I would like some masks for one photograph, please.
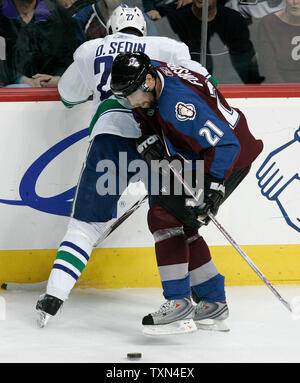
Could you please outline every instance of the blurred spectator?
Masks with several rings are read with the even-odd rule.
[[[254,47],[251,41],[248,26],[244,18],[236,11],[217,3],[217,0],[208,0],[208,19],[207,42],[207,61],[206,66],[208,71],[213,74],[213,63],[211,57],[210,46],[209,42],[214,33],[218,35],[223,43],[228,49],[231,62],[243,83],[261,83],[264,79],[259,73]],[[200,61],[202,13],[202,0],[193,0],[193,3],[179,9],[180,16],[172,20],[173,27],[181,40],[188,45],[192,58],[197,61]]]
[[[226,4],[226,6],[237,11],[241,13],[242,16],[246,19],[248,24],[252,23],[253,19],[260,19],[268,14],[273,13],[282,9],[285,8],[286,0],[229,0]]]
[[[112,10],[105,4],[111,2],[108,0],[102,0],[86,6],[74,14],[73,17],[76,22],[77,36],[81,44],[86,41],[97,38],[102,38],[107,35],[106,30],[106,23]],[[120,2],[119,0],[113,1],[113,5],[118,6]]]
[[[78,45],[76,38],[74,22],[68,12],[53,1],[49,0],[0,0],[0,35],[5,41],[5,48],[6,60],[1,62],[0,83],[4,86],[11,84],[11,86],[50,87],[56,87],[59,79],[62,74],[73,61],[73,53]]]
[[[258,39],[259,37],[258,54],[259,62],[262,67],[267,83],[300,83],[300,0],[286,0],[286,8],[272,14],[268,15],[261,19],[258,28]]]
[[[78,0],[56,0],[57,3],[61,6],[65,8],[69,8]]]
[[[173,28],[172,24],[172,20],[175,16],[176,19],[176,11],[183,6],[192,3],[192,0],[142,0],[143,8],[147,14],[152,20],[156,20],[160,19],[165,16],[168,18],[171,27]]]
[[[85,7],[74,14],[73,17],[77,24],[77,37],[81,43],[85,42],[85,41],[97,38],[102,38],[107,35],[106,30],[106,23],[112,12],[115,8],[121,4],[121,1],[119,0],[101,0]],[[147,35],[157,35],[157,32],[153,22],[148,15],[144,13],[147,25]],[[72,11],[72,6],[69,10]]]

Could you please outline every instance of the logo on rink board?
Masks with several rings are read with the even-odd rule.
[[[270,153],[257,171],[256,176],[261,193],[267,200],[275,202],[287,224],[296,231],[300,232],[300,207],[299,203],[300,187],[300,126],[290,141],[275,149]],[[59,155],[75,143],[88,136],[89,132],[88,129],[84,129],[67,137],[50,148],[32,163],[26,171],[20,182],[19,188],[20,200],[14,200],[0,199],[0,203],[11,205],[28,206],[32,208],[46,213],[64,216],[69,216],[76,188],[75,186],[57,195],[50,197],[43,197],[37,194],[36,185],[39,178],[46,167]],[[193,110],[189,108],[183,110],[180,106],[180,113],[186,116],[184,118],[193,118]]]
[[[40,196],[37,192],[37,185],[39,178],[45,169],[55,158],[74,144],[89,135],[89,129],[84,129],[67,137],[50,148],[34,161],[28,168],[20,181],[19,190],[20,200],[14,200],[0,199],[0,203],[11,205],[27,206],[39,211],[51,214],[63,216],[69,216],[70,214],[76,190],[75,186],[57,195],[49,197]],[[116,195],[117,190],[125,190],[127,185],[126,179],[128,175],[131,182],[138,186],[139,180],[143,180],[145,187],[148,188],[148,183],[151,182],[151,195],[158,195],[161,191],[161,182],[166,188],[165,194],[173,193],[180,196],[184,190],[181,184],[174,183],[172,191],[171,190],[170,175],[171,171],[165,163],[167,161],[154,161],[154,171],[150,181],[148,168],[144,160],[136,159],[132,161],[127,161],[127,152],[118,152],[118,158],[119,167],[121,176],[116,178],[116,164],[111,160],[102,160],[97,163],[95,171],[100,174],[95,181],[95,189],[99,196],[112,195]],[[191,187],[196,196],[198,194],[198,189],[203,187],[203,160],[197,160],[191,164],[185,161],[183,166],[185,177],[185,181],[192,186],[192,181],[190,167],[194,166],[199,181],[195,189]],[[129,183],[128,189],[128,193],[132,195],[139,195],[141,191],[139,187],[131,188]],[[169,163],[176,168],[179,167],[176,160]],[[112,218],[117,217],[117,203]],[[160,175],[159,169],[163,169],[163,173],[162,178]],[[203,201],[200,197],[199,203]]]
[[[287,224],[300,233],[300,206],[299,202],[300,190],[300,127],[296,131],[292,140],[279,147],[271,152],[257,171],[256,176],[258,180],[258,185],[261,190],[261,194],[270,201],[275,201],[277,204]]]
[[[75,186],[58,195],[50,197],[43,197],[38,195],[36,191],[36,186],[38,179],[46,167],[60,154],[74,144],[89,135],[89,129],[84,129],[75,133],[59,142],[50,148],[32,163],[32,164],[27,170],[21,180],[19,187],[19,193],[22,200],[10,200],[0,199],[0,203],[12,205],[28,206],[37,210],[52,214],[64,216],[69,216],[76,188]]]

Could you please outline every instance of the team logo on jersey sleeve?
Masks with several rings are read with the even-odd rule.
[[[194,120],[196,113],[195,106],[192,104],[187,104],[182,102],[178,102],[175,107],[176,117],[179,121],[184,121],[189,119],[190,120]]]

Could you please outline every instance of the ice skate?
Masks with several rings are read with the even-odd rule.
[[[46,294],[42,294],[44,295],[41,295],[36,305],[36,309],[38,312],[38,317],[37,322],[38,326],[42,328],[45,327],[50,317],[55,315],[63,303],[63,301],[53,296]]]
[[[229,316],[229,312],[228,307],[226,301],[216,302],[208,302],[200,300],[195,309],[194,321],[198,329],[208,330],[213,331],[221,331],[225,332],[230,330],[225,321]]]
[[[143,326],[143,333],[150,335],[165,335],[194,332],[197,328],[193,320],[194,312],[194,307],[190,298],[181,298],[183,299],[170,300],[166,301],[159,309],[159,310],[144,317],[142,322]]]

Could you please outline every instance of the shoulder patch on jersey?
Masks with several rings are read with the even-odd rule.
[[[196,115],[196,110],[194,105],[192,104],[187,104],[183,102],[178,102],[175,107],[176,118],[180,121],[184,121],[188,119],[193,121]]]

